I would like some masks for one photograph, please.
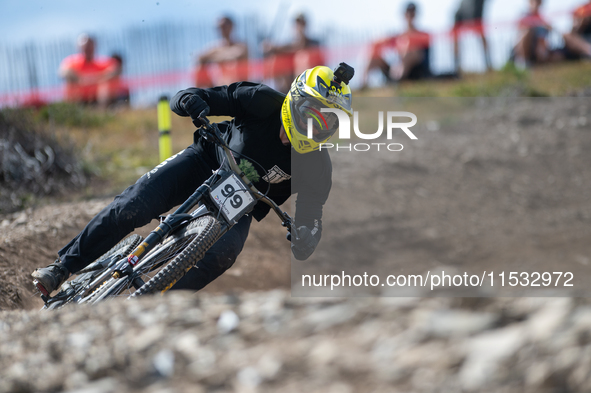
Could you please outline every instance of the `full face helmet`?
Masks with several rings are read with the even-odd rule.
[[[306,70],[295,79],[283,103],[281,113],[282,121],[286,134],[295,150],[302,154],[318,150],[338,129],[338,117],[336,113],[322,112],[322,108],[328,108],[339,109],[351,117],[352,113],[351,104],[352,99],[351,90],[348,84],[354,73],[353,68],[342,62],[333,72],[329,67],[319,66]]]

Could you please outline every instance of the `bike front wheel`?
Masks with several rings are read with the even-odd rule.
[[[171,288],[193,266],[202,258],[207,250],[220,238],[221,226],[218,220],[210,215],[206,215],[192,221],[169,236],[141,259],[130,276],[117,279],[111,278],[94,294],[90,302],[94,303],[109,297],[117,296],[134,297],[157,292],[164,292]]]

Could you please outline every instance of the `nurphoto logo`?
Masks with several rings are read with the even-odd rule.
[[[353,117],[353,133],[359,138],[365,140],[374,140],[381,137],[385,127],[386,129],[386,139],[391,140],[396,130],[401,130],[412,140],[418,139],[410,128],[417,124],[417,119],[416,115],[410,112],[400,111],[387,111],[385,117],[383,111],[378,111],[378,130],[372,133],[364,133],[359,130],[359,112],[354,110]],[[379,151],[381,146],[390,151],[402,151],[403,145],[399,143],[374,143],[336,144],[326,142],[320,145],[320,150],[327,149],[364,151],[375,149]],[[334,113],[338,118],[339,127],[338,136],[340,140],[344,140],[351,139],[351,124],[349,116],[343,110],[332,108],[321,108],[321,113]],[[313,119],[310,117],[307,122],[307,137],[313,139]],[[326,121],[320,112],[315,111],[314,118],[319,125],[326,124]],[[394,121],[401,118],[406,118],[411,120],[406,122]],[[384,125],[384,118],[386,118],[386,127]]]

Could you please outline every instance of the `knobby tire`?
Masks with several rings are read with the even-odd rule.
[[[200,260],[204,257],[206,251],[218,240],[221,228],[218,220],[211,216],[206,216],[202,218],[209,221],[206,227],[199,235],[194,237],[187,247],[173,260],[161,270],[150,280],[133,293],[130,297],[135,297],[158,292],[164,292],[169,289],[179,280]]]
[[[119,279],[111,278],[98,289],[89,302],[95,303],[114,296],[128,296],[135,297],[150,293],[169,289],[199,260],[204,257],[205,252],[218,240],[221,227],[218,221],[210,215],[206,215],[191,222],[170,236],[144,257],[134,269],[134,274],[142,278],[147,278],[146,283],[136,290],[132,287],[130,276]],[[154,276],[150,275],[158,271]]]

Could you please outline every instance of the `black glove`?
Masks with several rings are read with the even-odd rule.
[[[197,95],[193,94],[186,94],[181,100],[180,105],[186,114],[190,116],[195,126],[199,127],[203,124],[199,118],[203,118],[207,116],[210,108],[207,104],[202,98]]]
[[[318,228],[314,228],[314,231],[309,228],[305,226],[301,226],[297,228],[298,240],[293,234],[291,237],[292,242],[291,247],[292,252],[294,256],[297,260],[306,260],[310,256],[311,256],[319,242],[320,238],[320,232]]]

